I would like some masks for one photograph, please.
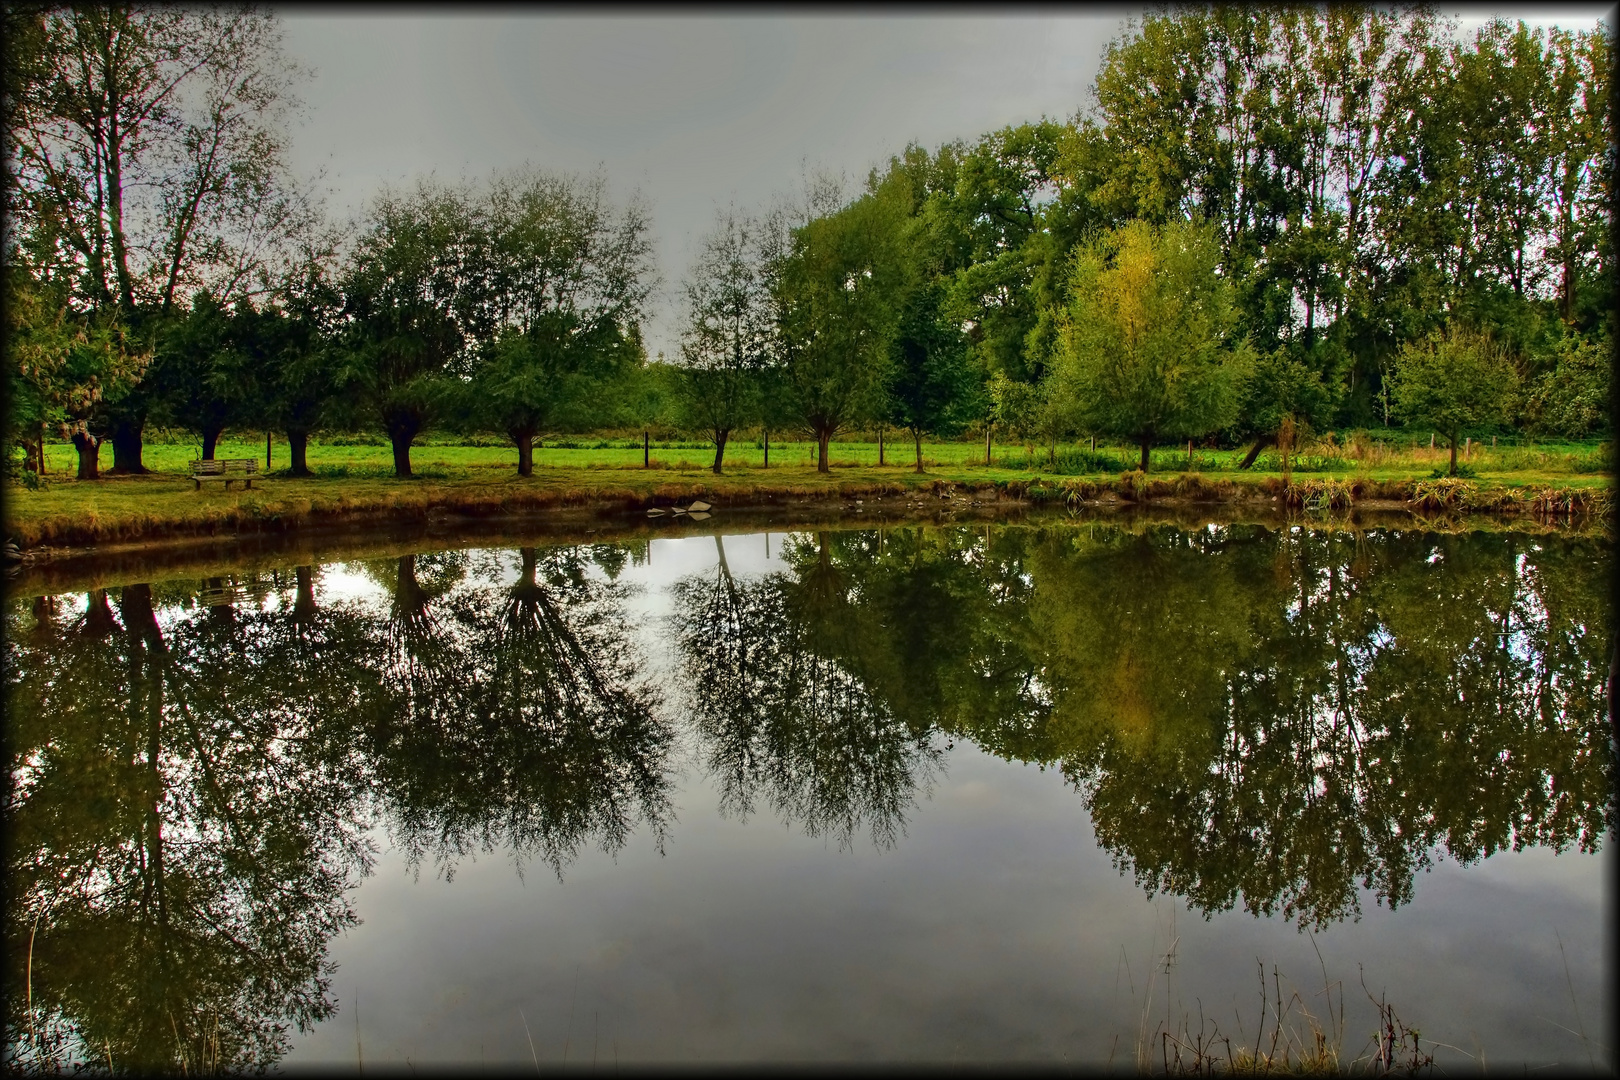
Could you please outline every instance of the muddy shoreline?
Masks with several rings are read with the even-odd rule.
[[[34,547],[6,571],[6,592],[22,597],[105,588],[131,582],[195,578],[448,549],[615,542],[742,531],[832,529],[1008,522],[1210,525],[1254,524],[1273,529],[1295,525],[1335,528],[1420,528],[1426,530],[1564,532],[1595,527],[1581,517],[1550,522],[1520,515],[1479,513],[1428,515],[1399,500],[1367,499],[1330,514],[1307,513],[1266,495],[1211,500],[1166,497],[1141,502],[1112,497],[1053,505],[960,486],[942,485],[936,488],[794,499],[773,495],[760,500],[717,501],[713,515],[699,522],[684,516],[649,517],[645,508],[618,499],[497,513],[411,508],[390,515],[368,510],[272,527],[128,539],[76,546]]]

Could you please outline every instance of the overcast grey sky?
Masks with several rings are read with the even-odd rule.
[[[569,171],[605,170],[617,198],[638,190],[650,206],[661,284],[646,325],[649,350],[671,349],[675,297],[685,267],[721,206],[760,209],[797,186],[804,169],[842,171],[855,183],[913,139],[929,147],[1040,117],[1067,118],[1084,104],[1103,50],[1134,9],[1087,7],[1075,13],[858,15],[632,14],[598,17],[525,10],[362,12],[290,8],[283,15],[287,53],[315,71],[300,93],[308,108],[293,137],[292,164],[303,175],[323,168],[332,216],[343,221],[383,184],[407,183],[430,172],[452,181],[522,164]],[[1538,19],[1590,27],[1602,9],[1590,8]]]

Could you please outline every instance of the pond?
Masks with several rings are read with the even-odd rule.
[[[127,1067],[519,1065],[597,1067],[653,1062],[1038,1061],[1162,1069],[1201,1040],[1218,1055],[1302,1053],[1318,1030],[1343,1061],[1374,1051],[1382,1001],[1444,1068],[1527,1063],[1614,1068],[1611,887],[1615,759],[1606,696],[1613,645],[1608,543],[1551,533],[1054,520],[838,528],[402,550],[143,581],[7,601],[7,1054],[14,1065],[76,1060]]]

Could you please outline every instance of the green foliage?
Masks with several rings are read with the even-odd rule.
[[[114,313],[81,314],[69,308],[65,287],[40,284],[25,266],[14,264],[5,267],[6,348],[5,357],[9,432],[25,445],[25,471],[42,472],[43,437],[47,428],[54,428],[92,455],[100,441],[90,422],[106,403],[118,401],[142,378],[150,356],[132,349]]]
[[[379,424],[394,446],[398,475],[410,476],[409,448],[416,435],[442,418],[460,387],[453,377],[452,364],[462,359],[477,299],[464,289],[473,224],[468,193],[423,180],[413,192],[383,192],[371,208],[343,282],[344,316],[343,367],[338,377],[339,386],[357,402],[370,421]]]
[[[817,468],[827,471],[826,445],[840,428],[878,413],[889,374],[890,353],[904,273],[897,249],[912,193],[898,178],[890,178],[842,210],[810,221],[793,231],[790,245],[770,272],[777,307],[780,357],[784,383],[801,422],[815,435],[822,452]]]
[[[1525,409],[1532,430],[1555,435],[1577,436],[1610,429],[1612,400],[1612,350],[1607,341],[1570,334],[1560,340],[1555,356],[1555,368],[1543,375],[1530,387]]]
[[[260,313],[245,299],[229,310],[206,291],[196,294],[188,312],[170,320],[159,342],[153,382],[163,395],[162,406],[166,417],[202,434],[203,457],[212,459],[215,441],[223,430],[250,417],[260,420],[266,394],[259,381],[264,374],[264,353],[276,351],[277,312]]]
[[[1159,229],[1137,221],[1085,246],[1077,255],[1063,330],[1064,349],[1056,388],[1081,429],[1131,438],[1140,444],[1144,469],[1152,442],[1161,437],[1199,437],[1234,421],[1240,392],[1253,360],[1245,342],[1233,338],[1235,318],[1228,283],[1216,273],[1218,252],[1211,228],[1176,222]]]
[[[763,375],[772,358],[771,298],[761,245],[762,224],[731,211],[720,215],[686,280],[686,320],[674,386],[684,424],[707,433],[715,448],[714,473],[722,472],[725,445],[733,431],[762,418]]]
[[[1449,439],[1452,452],[1451,468],[1455,473],[1457,445],[1463,428],[1507,420],[1512,405],[1519,376],[1503,351],[1486,336],[1457,326],[1404,348],[1397,359],[1392,396],[1400,415],[1409,422],[1431,424]]]
[[[917,469],[922,471],[920,441],[925,434],[948,438],[960,431],[975,407],[976,376],[968,361],[968,351],[962,334],[948,323],[943,310],[945,289],[938,283],[925,280],[914,284],[905,299],[891,347],[886,420],[912,432],[917,451]]]
[[[476,424],[506,432],[519,449],[518,472],[528,476],[532,470],[531,440],[545,431],[579,429],[612,420],[610,399],[626,372],[644,362],[638,322],[650,275],[646,216],[637,204],[616,208],[607,199],[605,181],[522,170],[496,177],[483,191],[468,194],[467,271],[457,291],[475,356],[463,415]]]

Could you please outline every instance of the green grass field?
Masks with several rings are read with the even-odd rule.
[[[764,467],[762,450],[749,439],[728,446],[724,476],[712,474],[712,448],[693,442],[654,444],[651,468],[643,468],[641,447],[620,439],[573,439],[576,445],[538,449],[534,476],[518,477],[513,447],[427,441],[412,449],[413,479],[394,478],[390,448],[340,437],[308,447],[312,478],[287,477],[288,449],[281,439],[272,444],[272,468],[248,491],[209,483],[199,492],[186,475],[199,447],[184,442],[153,442],[144,449],[149,475],[76,481],[76,452],[66,444],[48,445],[46,482],[35,490],[7,480],[6,533],[23,546],[83,544],[327,522],[379,520],[446,510],[476,514],[535,511],[557,506],[595,504],[630,507],[702,496],[724,500],[835,498],[863,492],[897,492],[941,480],[968,485],[1111,485],[1139,459],[1134,448],[1061,445],[1056,452],[1014,444],[993,448],[993,465],[985,466],[983,442],[925,443],[925,474],[913,472],[914,452],[909,443],[888,443],[882,467],[876,441],[835,441],[830,474],[815,472],[813,443],[772,441],[770,467]],[[1567,443],[1473,448],[1465,460],[1471,484],[1481,489],[1514,488],[1607,496],[1607,446]],[[1292,463],[1295,482],[1357,481],[1377,486],[1425,481],[1445,469],[1448,453],[1408,441],[1364,441],[1349,447],[1323,440],[1303,447]],[[1244,450],[1156,449],[1149,475],[1162,482],[1197,473],[1205,497],[1245,497],[1278,490],[1281,462],[1274,451],[1262,455],[1251,470],[1238,470]],[[263,437],[222,440],[217,457],[253,457],[263,466]],[[103,446],[102,468],[111,465],[111,447]]]
[[[1045,447],[995,443],[990,468],[985,467],[983,442],[924,442],[925,468],[1014,477],[1103,475],[1137,467],[1139,451],[1132,447],[1060,443],[1055,455]],[[1495,448],[1476,442],[1460,460],[1482,480],[1601,483],[1610,475],[1605,443],[1548,442]],[[1448,465],[1449,452],[1442,444],[1431,450],[1421,440],[1369,439],[1364,447],[1319,439],[1302,446],[1292,462],[1292,472],[1310,475],[1388,479],[1423,477]],[[461,470],[516,470],[516,450],[509,445],[470,445],[429,438],[412,447],[413,470],[445,478]],[[563,440],[564,446],[544,445],[535,451],[536,467],[572,469],[643,469],[643,448],[624,439],[586,438]],[[1282,463],[1275,449],[1265,452],[1249,471],[1237,469],[1247,449],[1195,449],[1190,460],[1184,448],[1156,447],[1150,472],[1194,471],[1256,476],[1280,473]],[[340,437],[336,443],[311,443],[306,454],[309,467],[318,474],[393,476],[389,445],[352,445]],[[652,444],[652,467],[665,471],[709,473],[713,460],[712,445],[689,440]],[[143,459],[150,470],[180,476],[201,453],[198,443],[147,443]],[[880,449],[875,441],[834,441],[830,455],[833,468],[878,467]],[[770,469],[814,469],[815,443],[773,441],[770,448]],[[764,453],[757,440],[739,439],[727,445],[725,468],[751,473],[764,467]],[[78,465],[75,448],[62,442],[47,445],[48,478],[72,479]],[[265,459],[263,435],[243,439],[225,438],[216,449],[216,457]],[[884,461],[889,468],[913,467],[916,452],[908,438],[885,442]],[[272,442],[272,472],[288,465],[287,443],[279,437]],[[101,469],[111,467],[111,445],[102,445]]]

